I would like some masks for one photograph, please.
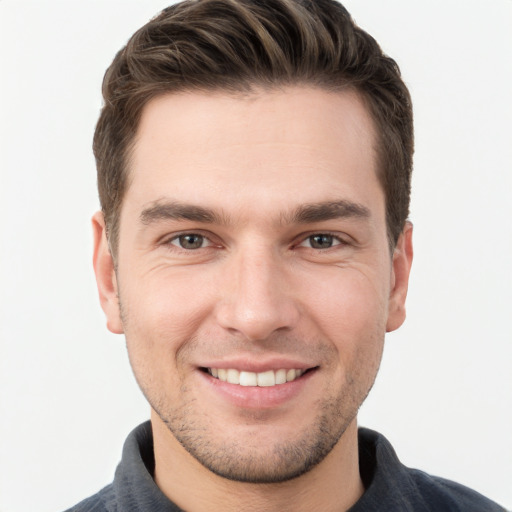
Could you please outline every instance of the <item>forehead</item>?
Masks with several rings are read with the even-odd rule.
[[[234,204],[257,200],[261,211],[286,203],[295,197],[297,204],[351,196],[359,203],[371,201],[372,188],[380,188],[376,175],[375,136],[373,122],[363,101],[355,91],[331,92],[315,88],[291,87],[279,90],[261,90],[249,95],[229,95],[217,92],[192,92],[162,95],[150,101],[143,110],[130,163],[130,184],[126,198],[141,206],[167,195],[182,201],[226,208]]]
[[[360,94],[352,89],[332,92],[319,88],[294,86],[281,89],[261,89],[248,94],[227,94],[221,91],[171,93],[158,96],[149,101],[143,109],[135,140],[138,156],[143,157],[148,143],[162,143],[172,150],[186,149],[186,145],[200,140],[204,148],[222,143],[231,148],[238,143],[249,143],[255,146],[271,142],[299,144],[304,143],[317,146],[321,151],[329,150],[331,142],[346,153],[348,149],[352,151],[362,150],[374,145],[374,124]],[[326,138],[326,132],[331,132],[333,136]]]

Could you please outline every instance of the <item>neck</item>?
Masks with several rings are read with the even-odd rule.
[[[155,459],[155,482],[163,493],[180,508],[192,512],[224,512],[257,511],[280,512],[285,509],[299,512],[312,510],[333,511],[346,511],[360,498],[364,491],[359,472],[357,430],[356,419],[352,422],[336,445],[324,460],[304,475],[282,483],[270,484],[257,484],[231,481],[216,475],[204,467],[181,446],[158,416],[153,411],[152,419]]]

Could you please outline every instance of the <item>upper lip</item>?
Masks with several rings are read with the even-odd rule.
[[[318,366],[313,363],[308,363],[296,359],[286,358],[270,358],[257,360],[253,357],[245,356],[247,357],[238,357],[227,359],[208,361],[198,366],[201,368],[233,369],[250,372],[258,373],[271,370],[276,371],[282,369],[297,369],[306,370]]]

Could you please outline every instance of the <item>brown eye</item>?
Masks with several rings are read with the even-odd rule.
[[[191,233],[193,234],[184,234],[177,237],[172,240],[171,243],[178,246],[183,249],[189,250],[193,250],[198,249],[203,247],[206,241],[205,237],[201,235]]]

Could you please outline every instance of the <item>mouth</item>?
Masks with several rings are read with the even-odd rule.
[[[227,383],[247,387],[273,387],[295,381],[307,373],[316,369],[316,367],[307,369],[286,369],[270,370],[259,372],[241,371],[237,369],[211,368],[202,368],[202,370],[214,378]]]

